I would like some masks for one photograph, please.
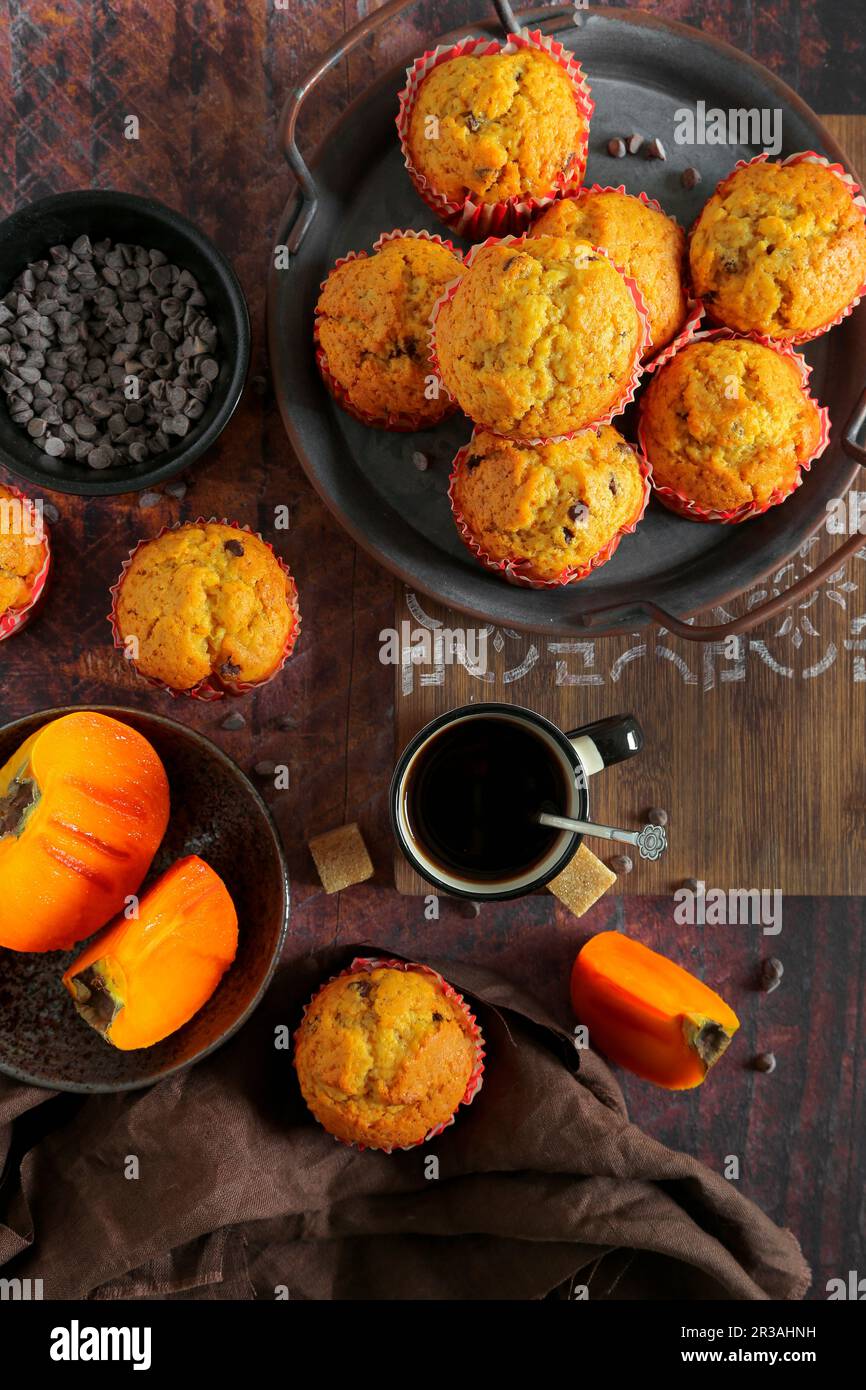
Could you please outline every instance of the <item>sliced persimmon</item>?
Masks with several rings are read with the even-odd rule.
[[[137,917],[122,917],[99,933],[62,977],[80,1015],[116,1047],[124,1051],[149,1047],[180,1028],[208,1001],[236,955],[239,923],[232,899],[220,876],[197,855],[177,860],[141,898]]]

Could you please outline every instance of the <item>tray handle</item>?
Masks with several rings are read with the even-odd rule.
[[[277,138],[284,157],[300,188],[301,204],[286,241],[289,255],[294,255],[299,249],[316,215],[318,204],[318,193],[315,180],[300,152],[297,143],[297,123],[303,103],[322,78],[365,39],[416,0],[388,0],[384,4],[343,35],[325,53],[288,96],[282,109],[278,125]],[[508,0],[492,0],[504,30],[508,33],[518,33],[521,29]]]
[[[719,624],[699,625],[689,623],[652,602],[642,601],[629,610],[635,615],[642,614],[672,633],[689,641],[706,642],[746,633],[762,622],[770,621],[800,599],[805,597],[834,572],[856,551],[866,545],[866,535],[855,532],[812,571],[794,583],[791,587],[740,616]],[[841,439],[842,447],[849,456],[861,465],[866,465],[866,389],[864,389],[848,421]],[[581,625],[589,630],[605,626],[617,610],[607,606],[583,615]]]

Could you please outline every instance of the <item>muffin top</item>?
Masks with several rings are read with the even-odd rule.
[[[866,280],[866,228],[863,213],[854,203],[842,179],[825,166],[809,162],[792,165],[764,162],[738,169],[708,201],[691,235],[690,260],[694,291],[708,303],[714,318],[740,332],[755,331],[777,338],[791,337],[824,326],[846,307]]]
[[[455,506],[482,551],[493,560],[515,560],[529,577],[544,581],[557,580],[569,569],[585,567],[623,526],[633,522],[641,507],[645,490],[636,453],[612,426],[584,431],[571,440],[526,447],[484,431],[475,432],[468,454],[457,469],[452,492]]]
[[[143,674],[157,679],[177,690],[187,690],[213,675],[226,684],[262,681],[272,674],[281,662],[294,621],[294,586],[262,539],[244,531],[218,522],[190,522],[138,547],[121,582],[116,604],[117,623],[124,642],[137,638],[137,648],[130,648],[135,666]]]
[[[531,235],[555,235],[586,241],[605,250],[617,266],[635,279],[646,304],[650,320],[650,340],[648,350],[658,350],[672,340],[686,319],[687,299],[683,281],[685,233],[675,220],[632,195],[612,190],[584,190],[578,195],[562,199],[551,205],[535,223]]]
[[[795,363],[772,349],[752,341],[723,339],[691,343],[657,372],[643,398],[641,423],[643,443],[653,468],[654,480],[709,509],[728,511],[755,502],[765,504],[775,490],[790,491],[795,484],[800,466],[812,457],[821,437],[821,419],[818,407],[804,391]]]
[[[466,1016],[432,976],[419,971],[382,967],[338,977],[323,988],[308,1007],[296,1039],[295,1064],[303,1097],[319,1122],[333,1135],[345,1141],[386,1148],[415,1144],[437,1125],[447,1123],[462,1100],[475,1063],[476,1048]]]
[[[571,78],[559,63],[543,51],[523,49],[511,54],[469,55],[448,59],[435,66],[422,81],[411,114],[406,137],[413,166],[428,179],[433,191],[457,203],[471,197],[476,203],[495,203],[526,195],[546,196],[568,178],[586,132],[586,123],[577,106]]]
[[[29,602],[35,580],[45,561],[46,541],[40,536],[34,509],[4,487],[0,485],[0,615],[11,609],[21,608]]]
[[[450,405],[444,392],[429,401],[425,395],[425,381],[433,372],[429,360],[429,322],[434,303],[448,284],[462,273],[462,261],[440,243],[420,237],[400,237],[386,243],[376,254],[348,261],[330,272],[317,304],[317,330],[328,368],[356,408],[378,419],[403,415],[429,422],[440,419]]]
[[[583,428],[621,402],[643,344],[643,326],[627,283],[611,262],[586,243],[558,237],[542,236],[486,246],[479,251],[451,301],[443,306],[436,323],[437,354],[444,383],[470,418],[497,432],[522,439],[547,438]]]

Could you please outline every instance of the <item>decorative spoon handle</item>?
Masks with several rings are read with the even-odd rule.
[[[632,831],[557,815],[552,813],[542,812],[537,817],[538,823],[553,828],[564,829],[591,836],[626,843],[637,847],[642,858],[656,860],[663,854],[667,847],[667,838],[664,828],[654,825],[648,825],[639,831]]]

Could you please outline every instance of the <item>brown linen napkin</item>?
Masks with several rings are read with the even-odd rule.
[[[0,1087],[0,1156],[7,1161],[0,1197],[0,1260],[4,1277],[42,1278],[45,1298],[96,1298],[514,1299],[577,1295],[585,1284],[591,1298],[801,1298],[811,1278],[794,1236],[774,1224],[730,1183],[687,1155],[673,1152],[630,1125],[620,1089],[607,1066],[593,1053],[576,1054],[571,1038],[513,984],[478,966],[429,961],[476,1004],[488,1051],[484,1084],[478,1097],[438,1139],[403,1153],[361,1153],[336,1143],[314,1122],[298,1092],[289,1053],[274,1046],[275,1029],[297,1026],[302,1008],[319,984],[372,946],[327,951],[283,967],[259,1010],[235,1040],[199,1065],[144,1092],[86,1097],[57,1096],[4,1081]],[[429,1155],[438,1158],[438,1177],[429,1178]]]

